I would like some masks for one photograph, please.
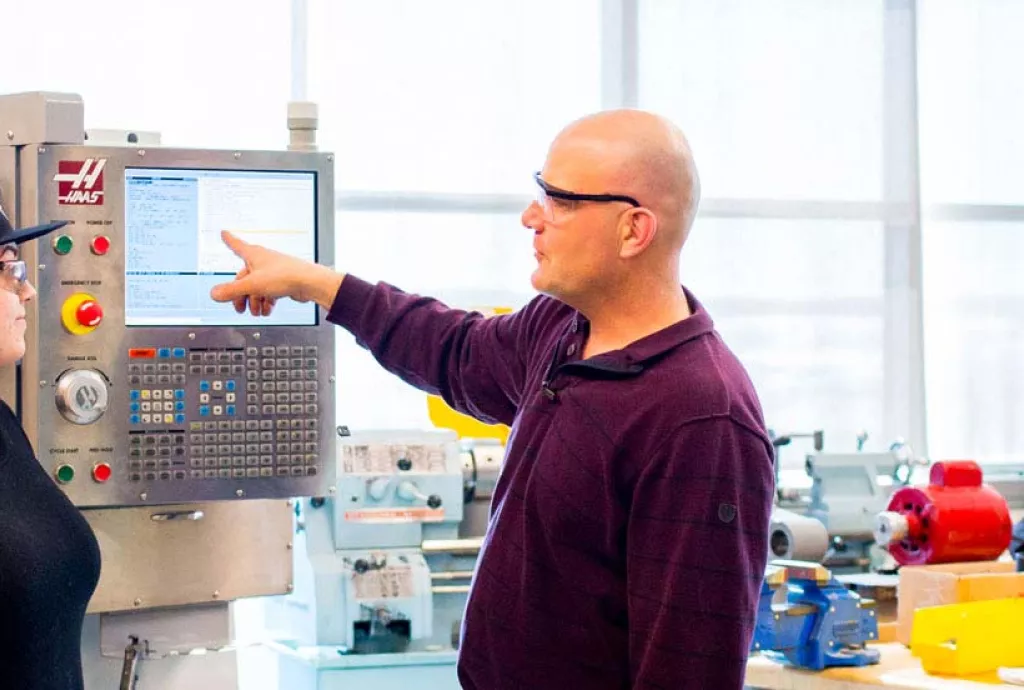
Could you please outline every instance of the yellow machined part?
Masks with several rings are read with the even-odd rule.
[[[458,412],[447,405],[443,399],[437,396],[428,396],[428,415],[435,427],[454,430],[459,438],[487,439],[492,438],[497,439],[501,444],[506,445],[510,431],[509,427],[502,425],[488,425],[469,416]]]
[[[497,439],[502,445],[506,445],[510,431],[509,427],[501,424],[491,425],[486,424],[453,409],[440,396],[427,396],[428,416],[435,427],[454,430],[459,438],[488,439]],[[512,309],[508,307],[499,306],[497,307],[483,307],[474,309],[488,317],[511,313]]]
[[[84,303],[88,301],[96,301],[95,297],[86,293],[76,293],[68,298],[64,303],[61,309],[61,317],[64,327],[71,333],[77,335],[84,335],[89,333],[96,329],[96,326],[85,326],[79,323],[76,317],[77,309]]]
[[[1020,628],[1024,615],[1024,598],[990,600],[921,608],[915,611],[911,639],[911,652],[920,659],[925,672],[942,675],[963,676],[994,672],[1000,667],[1024,667],[1024,637]]]

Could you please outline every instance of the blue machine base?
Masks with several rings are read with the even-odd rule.
[[[824,663],[818,670],[831,667],[856,667],[877,664],[880,660],[880,651],[868,648],[870,649],[845,649],[838,652],[826,652],[822,655]],[[792,653],[788,654],[781,651],[770,650],[762,651],[761,655],[772,660],[801,668],[810,668],[806,656]]]

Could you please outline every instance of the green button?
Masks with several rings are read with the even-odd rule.
[[[58,467],[56,474],[57,478],[60,483],[67,483],[73,480],[75,473],[74,467],[65,464]]]
[[[69,253],[73,246],[73,241],[69,235],[61,235],[53,240],[53,247],[55,252],[60,255],[65,255]]]

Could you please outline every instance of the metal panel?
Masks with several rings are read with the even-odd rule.
[[[292,546],[293,514],[290,502],[282,500],[217,502],[148,508],[92,509],[82,511],[99,540],[103,563],[100,582],[86,612],[95,613],[233,600],[240,597],[284,594],[292,590]]]
[[[116,147],[53,146],[26,148],[22,153],[22,224],[61,219],[72,221],[62,232],[74,240],[74,251],[59,256],[48,241],[31,243],[25,250],[31,266],[39,265],[32,278],[40,293],[29,313],[28,351],[23,368],[23,424],[44,468],[52,474],[63,464],[75,469],[75,479],[61,486],[78,506],[142,505],[237,498],[260,498],[326,495],[333,490],[335,471],[335,328],[320,316],[319,325],[306,327],[261,326],[257,320],[252,327],[125,327],[124,183],[125,167],[183,168],[225,170],[311,171],[317,174],[317,257],[320,264],[333,264],[334,213],[332,155],[300,152],[244,152]],[[247,414],[242,403],[251,354],[269,348],[315,348],[316,410],[303,415]],[[140,429],[131,416],[129,366],[129,348],[181,348],[190,364],[184,381],[164,388],[184,390],[184,420]],[[300,464],[277,443],[271,461],[253,465],[249,453],[233,455],[227,467],[222,457],[211,467],[206,456],[194,456],[196,433],[236,434],[256,430],[246,422],[270,423],[277,442],[279,432],[317,431],[318,454]],[[200,380],[211,376],[192,372],[191,356],[200,352],[245,359],[231,362],[239,391],[238,413],[232,417],[200,417]],[[60,161],[80,161],[106,159],[103,205],[60,205],[54,179]],[[64,383],[85,370],[95,370],[106,382],[107,410],[94,423],[73,423],[62,415],[56,404]],[[93,296],[104,308],[103,322],[93,332],[74,336],[61,324],[61,309],[68,299],[83,293]],[[154,445],[167,443],[174,455],[136,456],[133,450],[150,436]],[[89,250],[90,239],[102,232],[112,243],[108,254],[96,257]],[[113,469],[109,481],[92,479],[92,469],[103,462]],[[85,391],[102,394],[102,384]]]
[[[84,119],[84,105],[79,94],[68,93],[35,91],[0,95],[0,130],[4,135],[4,144],[14,146],[31,145],[41,143],[82,143],[85,134]]]
[[[16,193],[17,181],[17,151],[14,147],[0,146],[0,205],[11,221],[17,227],[18,219],[17,197]],[[0,398],[17,412],[17,366],[13,363],[7,366],[0,366]]]
[[[919,124],[917,93],[916,0],[886,0],[884,7],[884,139],[885,199],[887,207],[904,209],[903,213],[887,214],[885,232],[885,288],[886,296],[884,358],[885,408],[883,438],[905,438],[918,455],[927,456],[927,422],[924,373],[921,213],[920,185]]]

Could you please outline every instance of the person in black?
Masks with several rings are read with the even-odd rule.
[[[0,401],[0,690],[82,690],[81,634],[85,610],[99,579],[100,555],[97,540],[86,520],[42,468],[8,400]],[[26,264],[19,259],[19,246],[65,225],[64,221],[16,231],[0,207],[0,367],[11,366],[25,354],[26,304],[37,293],[27,278]]]

